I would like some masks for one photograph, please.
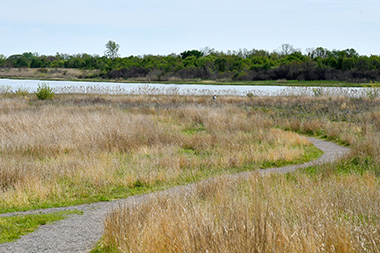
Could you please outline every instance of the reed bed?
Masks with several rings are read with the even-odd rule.
[[[380,98],[380,87],[378,83],[371,84],[371,87],[281,87],[277,87],[263,86],[248,88],[253,86],[230,86],[200,85],[152,84],[130,83],[119,84],[117,83],[89,83],[83,82],[83,85],[69,85],[63,86],[59,83],[55,83],[51,85],[55,93],[62,94],[81,94],[114,95],[158,95],[181,96],[211,96],[215,95],[220,96],[247,96],[251,97],[272,96],[290,97],[294,96],[301,97],[309,96],[320,97],[324,96],[331,97],[360,98]],[[8,85],[0,85],[0,93],[17,94],[20,90],[33,92],[33,88],[17,87],[12,87]],[[49,85],[48,80],[45,84]]]
[[[156,85],[156,86],[147,84],[143,85],[128,85],[130,84],[112,86],[105,84],[97,85],[65,86],[61,87],[55,87],[55,92],[60,93],[102,94],[123,95],[170,95],[193,96],[211,96],[215,95],[222,96],[251,96],[255,97],[262,96],[297,96],[301,97],[308,96],[323,96],[336,97],[341,96],[349,98],[380,97],[379,87],[350,88],[346,87],[292,87],[282,88],[278,90],[274,90],[263,88],[249,90],[244,87],[228,88],[221,86],[217,88],[199,88],[188,85],[181,87],[181,85]]]

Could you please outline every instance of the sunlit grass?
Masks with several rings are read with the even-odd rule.
[[[262,120],[284,129],[321,137],[346,145],[350,145],[352,152],[342,161],[329,165],[311,167],[291,174],[262,177],[258,175],[243,179],[233,179],[226,177],[221,177],[207,184],[200,184],[194,192],[181,192],[176,195],[161,195],[144,202],[117,208],[109,214],[105,222],[105,232],[97,250],[102,251],[118,251],[161,252],[165,251],[192,252],[206,251],[213,252],[263,252],[267,251],[282,252],[378,252],[380,247],[380,225],[378,211],[380,204],[380,188],[378,176],[380,172],[380,133],[379,120],[380,100],[375,98],[349,98],[342,96],[306,97],[255,97],[248,101],[241,98],[224,98],[222,102],[233,101],[235,105],[249,108],[254,115],[260,116]]]
[[[28,100],[17,97],[0,99],[0,150],[2,158],[0,162],[0,208],[1,212],[34,208],[68,205],[113,199],[169,187],[175,185],[189,183],[217,175],[295,163],[313,159],[319,155],[318,150],[312,149],[308,140],[300,135],[275,128],[273,121],[260,114],[227,102],[217,106],[203,97],[188,98],[177,96],[120,96],[58,95],[51,101]]]
[[[176,195],[163,195],[152,198],[145,202],[118,208],[109,214],[105,222],[105,230],[103,239],[99,246],[103,251],[116,250],[120,252],[238,252],[263,252],[267,251],[284,252],[355,252],[376,251],[380,245],[380,227],[378,209],[380,202],[379,181],[373,174],[321,177],[298,173],[290,175],[273,175],[269,177],[252,176],[246,179],[233,180],[223,177],[197,187],[194,192],[180,192]]]

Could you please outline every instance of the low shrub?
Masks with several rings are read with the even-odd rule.
[[[44,84],[40,84],[42,85],[38,85],[37,92],[35,93],[38,98],[38,99],[43,100],[52,99],[54,95],[54,89],[49,86],[50,85]]]

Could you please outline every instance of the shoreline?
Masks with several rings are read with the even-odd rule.
[[[371,83],[356,83],[341,81],[309,81],[287,80],[274,80],[252,81],[213,80],[191,79],[180,79],[174,78],[167,80],[148,80],[145,78],[121,79],[106,79],[98,77],[94,77],[94,75],[99,75],[99,70],[62,69],[47,69],[43,71],[40,69],[0,69],[0,79],[21,80],[59,81],[86,82],[117,83],[126,83],[161,84],[208,85],[212,85],[225,86],[229,85],[248,86],[281,86],[304,87],[369,87]]]

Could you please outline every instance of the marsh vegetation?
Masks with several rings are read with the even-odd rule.
[[[326,138],[351,147],[352,151],[349,156],[333,164],[311,167],[290,174],[261,177],[257,174],[247,178],[233,179],[222,176],[208,184],[200,184],[194,192],[179,193],[176,197],[160,195],[146,202],[123,206],[112,211],[105,221],[105,232],[99,248],[105,251],[114,250],[137,252],[163,251],[186,252],[208,251],[213,252],[261,252],[265,251],[286,252],[378,252],[380,243],[380,222],[378,212],[380,204],[380,183],[378,177],[380,173],[380,119],[379,114],[380,100],[371,98],[363,98],[321,97],[260,97],[249,100],[225,98],[223,102],[233,102],[234,106],[247,108],[275,126],[285,129]]]
[[[2,158],[0,162],[0,208],[1,212],[24,209],[65,205],[108,200],[191,182],[217,175],[234,172],[302,162],[312,159],[320,154],[305,138],[294,133],[276,128],[275,121],[261,112],[243,104],[251,101],[247,98],[224,98],[217,102],[207,97],[155,96],[66,95],[57,95],[51,100],[40,101],[34,96],[19,96],[14,93],[0,99],[0,148]]]
[[[105,221],[105,232],[98,250],[143,251],[267,251],[378,251],[380,242],[379,223],[380,190],[378,176],[380,172],[380,99],[376,96],[352,98],[337,95],[265,97],[253,97],[219,96],[216,101],[207,96],[164,96],[132,95],[58,94],[51,100],[40,101],[32,94],[2,94],[0,101],[0,149],[2,158],[0,162],[1,212],[108,200],[156,190],[217,176],[213,183],[198,186],[194,193],[168,197],[163,195],[147,202],[112,210]],[[237,172],[304,162],[321,154],[300,134],[306,134],[328,139],[351,147],[352,152],[341,161],[328,165],[311,167],[291,174],[262,177],[255,175],[248,178],[232,180],[222,175]]]

